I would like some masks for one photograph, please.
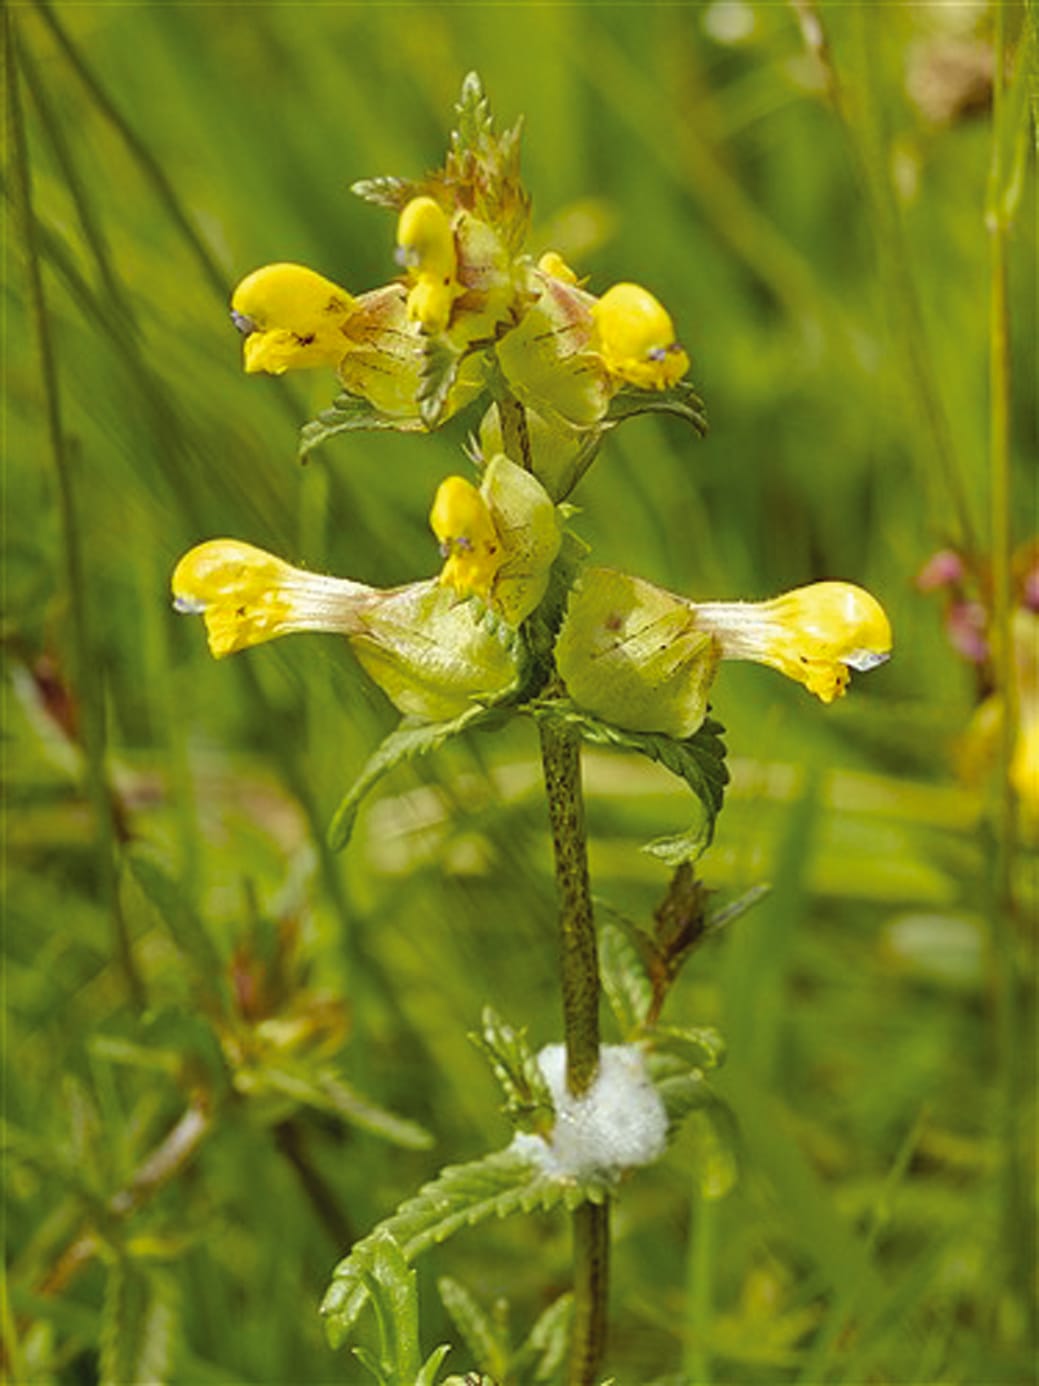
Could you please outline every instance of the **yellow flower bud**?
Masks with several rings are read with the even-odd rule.
[[[457,260],[451,222],[443,208],[430,196],[420,196],[409,201],[400,214],[397,232],[397,259],[408,271],[413,286],[408,295],[408,316],[431,334],[446,330],[454,301],[463,291],[456,279]]]
[[[796,589],[764,603],[705,603],[692,605],[697,628],[715,636],[723,658],[754,661],[768,665],[801,683],[827,704],[844,693],[852,670],[864,672],[886,661],[893,645],[890,625],[884,610],[870,593],[850,583],[827,581]]]
[[[171,580],[176,610],[204,616],[211,653],[216,659],[293,631],[308,630],[331,631],[349,634],[360,629],[359,614],[379,593],[359,583],[300,570],[262,549],[235,540],[219,539],[196,546],[181,558]]]
[[[536,607],[546,592],[550,569],[561,545],[561,529],[556,507],[538,479],[500,454],[487,464],[480,490],[460,476],[448,477],[438,489],[429,519],[446,561],[438,580],[461,596],[478,595],[513,627],[517,627]]]
[[[502,562],[503,550],[489,509],[478,489],[462,476],[452,476],[445,479],[438,488],[430,514],[429,521],[445,561],[439,580],[442,584],[450,586],[461,596],[474,594],[488,600],[495,575]]]
[[[537,268],[543,273],[570,285],[576,286],[579,282],[577,275],[558,252],[550,250],[544,253],[538,261]]]
[[[676,340],[673,325],[667,312],[654,296],[641,286],[631,283],[619,283],[611,288],[596,302],[592,311],[598,332],[600,354],[609,372],[622,380],[645,389],[663,389],[675,384],[689,369],[689,357]]]
[[[356,305],[348,291],[306,267],[288,262],[264,266],[243,279],[232,296],[232,319],[244,336],[244,365],[247,373],[263,372],[280,374],[287,370],[339,364],[351,345],[342,332]]]

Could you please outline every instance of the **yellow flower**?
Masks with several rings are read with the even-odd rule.
[[[654,296],[641,286],[631,283],[618,283],[598,299],[592,311],[598,332],[599,348],[604,362],[610,373],[621,380],[645,389],[664,389],[675,384],[689,369],[689,358],[678,342],[668,313]]]
[[[489,508],[477,488],[464,477],[452,476],[445,479],[438,488],[430,514],[429,521],[445,561],[439,581],[453,587],[460,596],[475,594],[488,601],[492,584],[503,557],[502,547]]]
[[[346,290],[306,267],[291,262],[264,266],[243,279],[232,296],[232,319],[244,336],[244,366],[247,373],[264,372],[273,374],[324,365],[337,366],[350,347],[342,332],[355,307],[355,301]]]
[[[410,200],[401,211],[397,232],[397,259],[408,271],[412,285],[407,302],[408,316],[430,334],[446,330],[454,301],[465,291],[456,279],[457,261],[451,221],[444,209],[431,197],[423,195]]]
[[[852,670],[864,672],[886,661],[893,645],[890,625],[884,610],[870,593],[852,584],[831,581],[805,586],[763,603],[692,603],[697,628],[715,636],[724,659],[750,660],[768,665],[801,683],[827,704],[844,693]]]
[[[558,252],[549,250],[544,253],[538,261],[537,268],[543,273],[575,287],[579,282],[578,276]]]
[[[353,633],[362,628],[357,614],[379,596],[376,590],[354,582],[300,570],[266,551],[236,540],[218,539],[193,547],[178,563],[171,582],[176,610],[203,616],[211,652],[217,659],[292,631],[311,630]]]
[[[515,628],[538,606],[547,588],[550,569],[561,545],[561,529],[557,509],[537,478],[501,454],[488,461],[479,490],[463,477],[451,476],[440,485],[431,510],[430,523],[445,558],[439,581],[460,596],[478,595]]]
[[[211,652],[218,658],[294,631],[324,631],[346,635],[361,666],[404,714],[432,721],[452,718],[477,703],[493,702],[516,687],[518,671],[514,637],[499,623],[483,622],[468,604],[459,604],[448,589],[431,580],[384,591],[351,581],[307,572],[249,544],[223,538],[198,545],[180,560],[172,578],[174,605],[180,611],[204,616]]]

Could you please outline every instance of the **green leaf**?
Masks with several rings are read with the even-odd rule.
[[[388,175],[354,181],[350,190],[361,199],[371,204],[397,211],[401,211],[406,204],[421,192],[423,186],[413,180]]]
[[[380,1379],[387,1386],[412,1386],[420,1367],[418,1302],[415,1273],[410,1269],[396,1240],[386,1232],[376,1232],[357,1251],[357,1270],[374,1308],[381,1342]],[[370,1359],[365,1363],[371,1371],[374,1365]]]
[[[459,369],[467,353],[455,347],[447,337],[441,334],[428,337],[424,345],[420,383],[417,396],[420,415],[427,428],[432,429],[436,427],[446,406],[450,394],[457,380]]]
[[[701,1070],[709,1070],[720,1066],[724,1061],[726,1049],[724,1039],[715,1028],[707,1026],[700,1027],[657,1026],[650,1032],[654,1050],[672,1053]]]
[[[489,1007],[485,1007],[481,1016],[482,1030],[469,1036],[488,1059],[506,1097],[503,1109],[516,1127],[526,1132],[547,1133],[553,1125],[555,1114],[550,1090],[527,1042],[525,1029],[513,1030]]]
[[[119,1386],[131,1382],[157,1382],[169,1379],[171,1364],[179,1333],[175,1282],[168,1274],[121,1256],[109,1270],[101,1314],[99,1334],[100,1349],[99,1378],[102,1386]]]
[[[365,1130],[403,1148],[416,1150],[430,1148],[434,1139],[424,1128],[383,1108],[358,1092],[336,1073],[326,1070],[311,1072],[301,1066],[291,1067],[283,1060],[277,1064],[263,1064],[248,1070],[240,1070],[236,1077],[236,1087],[253,1095],[276,1094],[298,1104],[337,1116],[351,1125]]]
[[[451,1350],[451,1344],[442,1344],[433,1350],[422,1366],[415,1379],[414,1386],[436,1386],[436,1381],[441,1365]]]
[[[653,989],[641,957],[625,931],[614,922],[607,922],[599,928],[599,955],[601,979],[608,1002],[620,1028],[622,1038],[626,1040],[640,1030],[653,1003]]]
[[[451,136],[451,146],[460,152],[466,150],[479,152],[484,143],[493,137],[493,120],[488,99],[484,91],[481,79],[475,71],[470,71],[464,79],[459,97],[455,107],[456,127]]]
[[[199,917],[192,908],[178,883],[152,858],[139,849],[131,849],[127,858],[131,875],[148,901],[153,906],[180,953],[191,967],[204,990],[215,998],[223,994],[222,980],[226,970],[225,963]]]
[[[412,420],[385,413],[362,397],[341,392],[329,408],[324,410],[301,428],[297,456],[303,462],[315,448],[338,434],[355,431],[390,430],[409,432],[421,431],[423,426],[419,420]]]
[[[667,1111],[670,1134],[675,1134],[686,1116],[695,1111],[720,1105],[720,1099],[710,1087],[702,1070],[685,1068],[681,1071],[673,1072],[669,1076],[654,1079],[654,1083]]]
[[[509,1363],[511,1374],[519,1375],[530,1362],[533,1367],[532,1379],[536,1382],[546,1382],[556,1379],[568,1352],[573,1306],[573,1295],[568,1292],[561,1295],[540,1314],[527,1338]]]
[[[722,806],[724,790],[729,778],[725,762],[724,727],[709,716],[693,735],[687,738],[673,738],[660,733],[627,731],[579,709],[566,699],[529,703],[526,710],[536,717],[557,718],[576,728],[584,739],[594,744],[637,752],[662,765],[687,783],[700,802],[702,812],[700,820],[686,833],[649,844],[646,850],[673,865],[699,856],[712,840],[716,818]]]
[[[472,706],[457,717],[444,722],[422,722],[407,717],[383,740],[370,757],[337,808],[329,829],[329,843],[333,851],[342,850],[349,841],[362,800],[375,783],[396,766],[414,757],[434,751],[447,740],[470,727],[497,715],[493,709],[482,706]]]
[[[320,1310],[326,1319],[326,1332],[333,1348],[341,1345],[369,1297],[357,1258],[367,1248],[371,1238],[381,1232],[389,1233],[397,1242],[409,1265],[420,1254],[467,1226],[473,1226],[492,1217],[502,1218],[515,1213],[550,1209],[561,1204],[571,1209],[586,1201],[603,1201],[607,1192],[600,1187],[552,1178],[526,1157],[508,1148],[467,1164],[447,1167],[356,1246],[336,1268]]]
[[[689,382],[684,380],[664,390],[651,391],[628,387],[619,391],[612,397],[606,419],[613,424],[641,414],[654,413],[664,413],[676,416],[691,424],[700,436],[706,436],[708,428],[703,402]]]
[[[480,1371],[484,1371],[493,1378],[504,1377],[509,1355],[507,1343],[503,1342],[492,1319],[464,1285],[450,1277],[444,1276],[437,1279],[437,1287],[442,1302]]]

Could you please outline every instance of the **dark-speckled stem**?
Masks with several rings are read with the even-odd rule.
[[[559,900],[564,1026],[567,1060],[567,1086],[577,1097],[589,1089],[598,1072],[600,1046],[598,1008],[600,987],[587,858],[587,843],[582,792],[579,736],[572,728],[547,720],[539,722],[543,771],[553,839],[556,881]],[[604,1204],[584,1203],[573,1212],[574,1311],[568,1386],[593,1386],[606,1341],[609,1256],[609,1207]]]
[[[567,1055],[567,1085],[577,1096],[586,1091],[596,1076],[599,1063],[599,983],[596,942],[589,881],[580,760],[580,739],[574,729],[547,719],[539,722],[543,769],[553,841],[556,883],[560,907],[564,1033]]]

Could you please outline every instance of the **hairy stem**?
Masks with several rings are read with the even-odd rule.
[[[551,825],[560,913],[562,988],[568,1088],[577,1096],[587,1091],[598,1073],[600,1044],[598,1011],[600,987],[587,858],[587,843],[582,792],[579,736],[572,728],[549,721],[539,722],[543,772]],[[609,1205],[585,1203],[573,1213],[574,1279],[574,1313],[569,1374],[569,1386],[592,1386],[605,1344],[608,1289]]]
[[[572,728],[547,720],[539,722],[544,782],[547,795],[555,861],[555,875],[560,908],[564,1032],[567,1055],[567,1082],[571,1093],[580,1096],[594,1081],[599,1066],[599,983],[596,945],[587,860],[587,848],[581,780],[579,735]]]

